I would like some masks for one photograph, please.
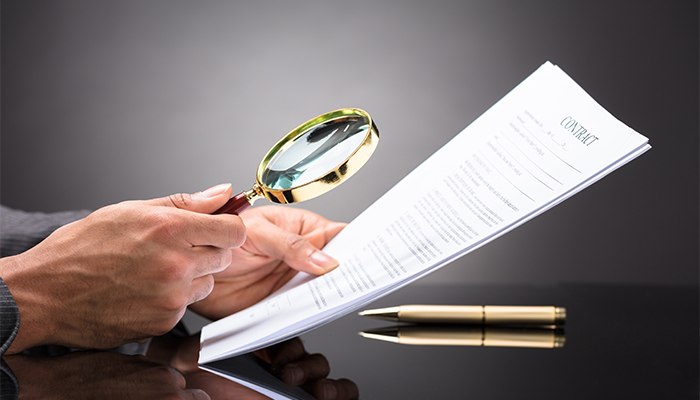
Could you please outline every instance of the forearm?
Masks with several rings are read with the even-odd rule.
[[[52,311],[50,306],[54,303],[47,294],[51,292],[47,289],[36,290],[40,287],[45,286],[47,279],[42,275],[43,266],[32,257],[26,257],[30,251],[19,255],[0,258],[0,274],[6,286],[3,291],[5,298],[5,308],[2,313],[3,323],[3,354],[14,354],[28,348],[43,344],[50,331],[54,329],[51,321]],[[6,338],[4,330],[9,330],[10,326],[4,323],[6,318],[12,327],[12,331]]]

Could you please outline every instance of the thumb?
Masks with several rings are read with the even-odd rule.
[[[173,207],[185,210],[199,213],[210,214],[222,207],[229,199],[232,193],[232,187],[230,183],[228,184],[220,184],[212,187],[204,191],[191,194],[183,193],[175,194],[165,197],[148,201],[152,204],[160,206]]]
[[[293,269],[316,275],[322,275],[334,269],[339,265],[338,261],[323,252],[313,244],[306,237],[286,231],[271,223],[264,221],[257,224],[255,229],[250,230],[245,246],[253,253],[284,261],[287,265]]]
[[[287,233],[279,246],[278,250],[282,251],[280,259],[284,260],[291,268],[315,275],[322,275],[334,269],[339,265],[338,261],[328,255],[316,247],[303,236],[291,233]]]

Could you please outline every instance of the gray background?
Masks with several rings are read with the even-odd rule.
[[[194,192],[224,181],[241,190],[251,188],[257,163],[270,146],[299,122],[340,107],[362,107],[374,116],[382,135],[378,150],[363,170],[341,187],[302,206],[335,220],[349,221],[548,59],[559,65],[611,113],[650,139],[653,150],[538,218],[420,281],[424,283],[512,283],[603,282],[698,284],[698,3],[694,1],[430,1],[291,2],[287,1],[2,1],[2,203],[17,209],[51,211],[96,207],[124,200],[158,197],[177,192]]]

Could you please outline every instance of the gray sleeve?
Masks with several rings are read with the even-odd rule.
[[[34,212],[28,212],[12,209],[4,206],[0,206],[0,257],[4,257],[19,254],[29,249],[37,244],[47,237],[55,230],[62,226],[87,216],[91,212],[86,210],[50,213]]]
[[[1,278],[0,279],[0,356],[2,356],[13,341],[19,327],[19,311],[10,292]]]

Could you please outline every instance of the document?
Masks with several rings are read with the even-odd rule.
[[[338,260],[341,266],[324,276],[314,277],[300,273],[277,292],[255,305],[204,327],[201,336],[200,364],[247,353],[303,333],[358,309],[430,273],[519,226],[595,182],[649,149],[648,139],[620,122],[598,104],[557,66],[547,62],[418,167],[356,218],[325,247],[324,251]]]

